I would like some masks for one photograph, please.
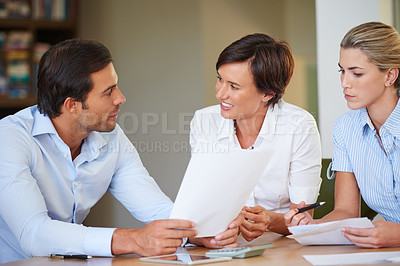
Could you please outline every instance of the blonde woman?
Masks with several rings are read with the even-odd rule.
[[[342,228],[344,236],[358,246],[367,248],[394,247],[400,246],[400,104],[399,99],[400,37],[394,28],[379,22],[368,22],[360,25],[352,29],[346,34],[341,43],[339,63],[339,69],[344,96],[351,111],[341,116],[336,122],[333,134],[333,142],[335,149],[332,164],[332,170],[336,173],[335,192],[335,206],[333,211],[319,220],[313,220],[309,214],[303,213],[297,214],[298,209],[292,209],[285,216],[285,223],[289,226],[318,223],[360,216],[360,194],[369,207],[383,216],[386,220],[374,222],[375,228],[370,229]]]

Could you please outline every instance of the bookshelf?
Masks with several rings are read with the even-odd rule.
[[[42,54],[52,45],[69,38],[77,37],[77,24],[78,0],[0,0],[0,118],[13,113],[28,106],[36,104],[36,76],[38,63]]]

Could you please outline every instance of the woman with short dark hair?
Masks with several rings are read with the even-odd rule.
[[[190,139],[192,152],[211,151],[218,149],[240,149],[272,151],[273,155],[271,159],[265,162],[265,169],[246,204],[242,213],[247,218],[240,228],[244,238],[249,241],[256,238],[268,230],[283,234],[289,234],[283,218],[283,213],[294,207],[305,198],[307,203],[314,203],[317,198],[320,186],[321,152],[319,134],[314,118],[306,111],[296,106],[286,103],[281,99],[293,73],[294,62],[291,50],[288,44],[264,34],[252,34],[235,41],[223,50],[218,59],[216,66],[217,73],[216,98],[220,101],[219,105],[211,106],[197,111],[191,123],[191,135]]]

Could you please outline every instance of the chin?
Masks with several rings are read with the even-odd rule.
[[[347,102],[347,107],[351,110],[356,110],[360,109],[364,107],[363,105],[348,103]]]
[[[114,130],[116,126],[116,123],[112,124],[108,124],[103,126],[97,130],[95,131],[102,132],[110,132]]]
[[[233,115],[231,115],[225,111],[221,110],[221,116],[226,119],[234,119],[236,118],[231,116]]]

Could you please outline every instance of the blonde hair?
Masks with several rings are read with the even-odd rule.
[[[368,22],[352,28],[350,31],[349,30],[342,40],[340,46],[343,48],[359,48],[365,53],[369,60],[379,68],[383,72],[391,68],[398,68],[400,72],[400,36],[396,30],[393,27],[380,22]],[[394,86],[400,94],[400,82],[399,77],[395,80]]]

